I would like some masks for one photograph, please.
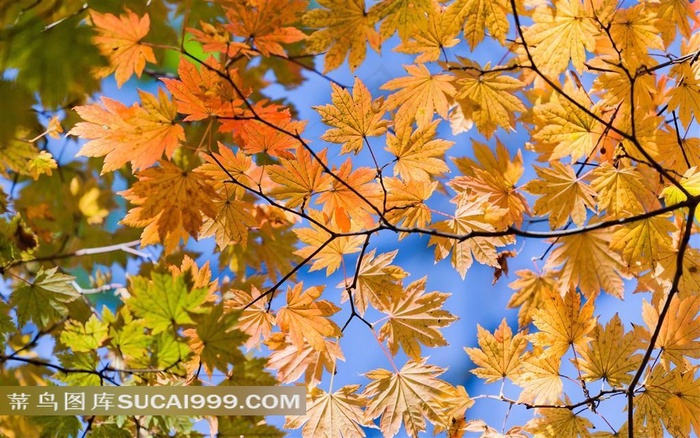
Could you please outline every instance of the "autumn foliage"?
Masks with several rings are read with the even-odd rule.
[[[0,417],[0,433],[9,436],[197,436],[206,429],[223,436],[363,437],[375,428],[385,437],[435,433],[450,437],[687,437],[700,435],[700,37],[697,1],[533,0],[251,0],[114,2],[24,1],[0,4],[0,51],[2,55],[0,146],[2,186],[0,226],[0,382],[4,385],[306,385],[307,413],[274,426],[257,417],[207,417],[208,425],[192,429],[202,417]],[[431,254],[426,261],[450,265],[463,279],[476,264],[491,267],[494,281],[512,294],[502,321],[489,328],[474,323],[475,345],[449,345],[442,331],[464,315],[448,299],[462,290],[435,291],[430,276],[417,276],[398,263],[404,244],[412,235]],[[338,361],[363,361],[347,352],[361,330],[377,342],[362,347],[385,355],[386,365],[340,381]],[[445,378],[445,368],[430,362],[431,351],[452,348],[483,383],[472,388]],[[298,114],[310,112],[278,89],[292,90],[311,80],[326,98],[311,104],[320,131]],[[367,60],[371,51],[375,64],[399,57],[405,64],[400,76],[378,80]],[[504,419],[483,421],[469,412],[480,403],[503,407]],[[508,272],[534,244],[544,248],[530,267]],[[491,284],[474,289],[488,307]],[[519,425],[508,418],[516,409],[529,416]],[[645,294],[630,311],[631,294]],[[605,313],[603,303],[627,310]],[[113,91],[122,90],[141,88],[131,97]],[[387,235],[399,246],[386,251]]]

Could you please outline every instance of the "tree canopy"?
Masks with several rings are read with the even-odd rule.
[[[0,3],[0,180],[0,385],[9,386],[58,385],[227,386],[304,385],[307,413],[271,425],[262,417],[80,416],[0,417],[0,434],[10,437],[202,436],[205,430],[222,437],[245,436],[364,437],[375,429],[383,436],[437,434],[449,437],[687,437],[700,434],[700,43],[698,3],[686,0],[260,0],[87,2],[24,0]],[[492,268],[493,282],[513,294],[492,329],[473,323],[474,345],[449,345],[443,331],[465,313],[449,303],[458,290],[434,290],[432,275],[417,276],[398,261],[416,235],[432,262],[450,265],[463,279],[477,264]],[[454,349],[483,383],[472,387],[449,380],[429,356],[438,349]],[[340,378],[339,361],[363,362],[347,352],[361,333],[373,341],[362,348],[385,354],[385,366]],[[499,421],[478,419],[469,410],[482,403],[502,404],[504,415]],[[373,74],[389,59],[403,64],[403,72],[388,78]],[[543,249],[530,265],[509,273],[508,264],[522,266],[534,244]],[[314,82],[315,95],[292,99],[293,91]],[[490,283],[473,290],[488,308]],[[529,417],[521,423],[508,418],[519,408]],[[602,309],[612,304],[626,309],[611,316]],[[629,305],[632,294],[645,296]]]

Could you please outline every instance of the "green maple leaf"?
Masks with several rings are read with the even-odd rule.
[[[58,372],[53,376],[57,379],[62,381],[70,386],[101,386],[103,382],[99,375],[96,374],[99,363],[99,358],[95,352],[87,353],[63,353],[57,355],[60,363],[63,368],[72,371],[67,373]]]
[[[71,284],[74,277],[57,272],[57,267],[45,271],[41,269],[36,276],[33,282],[28,282],[17,288],[10,297],[10,304],[16,308],[19,328],[31,320],[39,327],[43,328],[67,315],[68,311],[66,304],[81,296]]]
[[[82,427],[80,420],[75,416],[39,416],[30,418],[32,422],[42,427],[40,438],[69,437],[77,437]]]
[[[190,337],[189,346],[199,356],[205,368],[210,374],[214,368],[226,372],[229,364],[238,363],[242,361],[244,357],[239,349],[249,336],[237,329],[238,313],[223,313],[223,305],[219,304],[208,314],[192,315],[197,328],[186,329],[184,335]]]
[[[80,352],[89,352],[98,349],[106,337],[108,332],[107,324],[101,321],[93,314],[85,324],[78,322],[80,321],[71,320],[67,322],[64,331],[61,332],[60,339],[63,344],[70,347],[73,351]]]
[[[130,290],[131,296],[127,301],[127,306],[138,316],[144,319],[155,334],[162,332],[174,325],[194,324],[188,312],[195,312],[205,301],[208,292],[207,288],[194,288],[190,290],[182,276],[174,277],[169,274],[163,274],[153,272],[150,279],[138,276],[131,279]]]

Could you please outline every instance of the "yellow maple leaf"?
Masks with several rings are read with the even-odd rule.
[[[141,237],[142,245],[163,243],[167,252],[172,252],[182,238],[187,240],[188,235],[197,237],[205,217],[216,217],[216,209],[213,201],[217,196],[208,177],[198,170],[187,171],[168,161],[159,161],[160,167],[149,168],[136,174],[138,181],[125,191],[118,193],[136,206],[128,211],[121,223],[134,227],[145,227]]]
[[[399,179],[391,178],[384,178],[384,185],[387,190],[386,211],[384,215],[385,219],[395,225],[401,225],[408,228],[425,226],[431,222],[432,211],[424,202],[431,197],[438,184],[437,182],[414,181],[406,182]],[[406,233],[399,233],[399,239],[405,237]]]
[[[439,121],[435,121],[418,127],[414,132],[412,124],[406,123],[408,119],[401,119],[395,128],[395,135],[388,134],[386,149],[396,157],[396,162],[394,166],[394,174],[401,177],[406,181],[430,181],[431,177],[438,176],[450,170],[444,159],[444,154],[455,142],[434,138]]]
[[[488,139],[499,126],[511,131],[515,124],[515,112],[526,112],[525,106],[514,93],[521,90],[525,85],[522,81],[499,72],[486,73],[482,71],[481,67],[472,62],[467,62],[467,67],[472,66],[461,73],[457,82],[460,87],[457,92],[455,98],[466,118],[474,121],[476,126]],[[483,70],[487,70],[491,67],[487,65]]]
[[[383,39],[389,39],[396,31],[402,40],[405,40],[421,28],[425,26],[425,17],[435,11],[436,5],[434,0],[390,0],[377,4],[373,10],[381,19],[380,34]]]
[[[276,316],[277,324],[283,332],[288,334],[293,345],[300,350],[307,344],[316,350],[323,352],[326,348],[325,337],[337,337],[342,335],[338,326],[329,317],[341,310],[332,303],[326,300],[318,300],[323,291],[323,286],[316,286],[303,290],[303,281],[287,289],[287,304],[280,308]]]
[[[445,13],[433,9],[429,12],[427,21],[421,20],[418,28],[407,36],[411,39],[405,39],[393,49],[399,53],[414,54],[419,54],[415,59],[415,63],[421,63],[437,61],[442,54],[444,49],[452,47],[458,44],[461,41],[456,37],[458,30],[450,29],[447,23],[448,19]],[[407,2],[407,0],[401,0]]]
[[[460,241],[446,237],[432,236],[428,246],[435,245],[435,260],[439,261],[451,254],[451,263],[463,279],[474,258],[480,263],[499,268],[496,246],[505,246],[513,241],[512,237],[507,236],[495,237],[475,237]],[[458,196],[452,201],[458,203],[453,219],[439,222],[434,224],[434,229],[457,235],[465,235],[473,231],[494,231],[494,227],[489,221],[486,215],[488,207],[487,203],[488,199],[485,195],[476,199],[472,199],[466,196]],[[497,217],[502,217],[502,211],[498,211]]]
[[[570,156],[573,161],[588,157],[599,143],[604,131],[603,126],[595,120],[592,116],[561,96],[557,93],[553,93],[548,103],[534,106],[534,115],[535,127],[531,137],[538,142],[553,144],[553,148],[548,160],[557,160],[563,157]],[[575,87],[568,77],[563,86],[564,93],[575,100],[586,108],[590,107],[590,99],[582,88]]]
[[[323,123],[336,127],[325,132],[320,138],[330,142],[342,144],[341,155],[352,152],[356,154],[363,148],[366,137],[379,136],[385,133],[390,122],[382,118],[385,112],[383,98],[372,100],[370,92],[358,77],[355,77],[352,97],[348,91],[332,82],[332,104],[312,107],[321,115]]]
[[[325,346],[321,352],[306,344],[301,349],[289,341],[289,336],[279,332],[271,334],[264,342],[271,351],[266,367],[277,370],[277,380],[281,383],[290,383],[294,382],[304,375],[306,384],[313,387],[320,383],[324,372],[334,372],[337,360],[344,360],[343,353],[336,341],[324,340]]]
[[[530,51],[536,65],[546,74],[555,76],[566,70],[571,60],[577,72],[582,73],[586,56],[586,51],[591,52],[595,49],[595,36],[599,34],[599,29],[588,15],[581,0],[555,0],[552,7],[543,5],[536,8],[532,17],[534,24],[525,30],[524,37],[527,44],[531,46]]]
[[[679,183],[684,187],[691,196],[700,196],[700,167],[692,167],[685,172]],[[677,187],[673,185],[670,185],[661,192],[665,200],[667,205],[671,205],[683,202],[687,200],[687,196]],[[700,222],[700,208],[697,208],[695,214],[695,219]]]
[[[445,13],[448,28],[459,30],[463,30],[464,36],[472,51],[483,39],[488,28],[489,35],[504,45],[509,26],[507,15],[510,10],[510,5],[507,0],[458,0],[449,5]]]
[[[293,231],[302,242],[308,245],[294,252],[302,258],[310,257],[314,252],[315,254],[312,258],[313,262],[310,268],[310,271],[326,268],[326,274],[329,275],[338,269],[343,260],[343,256],[354,253],[359,252],[364,238],[361,236],[345,236],[337,237],[331,240],[331,235],[326,231],[317,225],[312,223],[310,228],[295,228]],[[312,218],[320,220],[323,215],[312,209],[309,213]]]
[[[452,158],[456,165],[466,176],[453,178],[449,185],[455,189],[470,190],[478,196],[487,194],[492,204],[506,211],[499,228],[504,228],[513,224],[520,226],[522,222],[523,214],[529,211],[527,201],[517,188],[517,183],[524,171],[522,154],[520,150],[511,158],[507,148],[498,138],[495,155],[487,145],[472,140],[472,147],[474,155],[478,162],[467,158]]]
[[[385,437],[393,437],[398,433],[402,422],[408,435],[415,436],[426,429],[425,416],[434,424],[444,421],[444,400],[449,400],[455,391],[453,387],[437,377],[442,374],[445,370],[434,365],[426,364],[427,359],[423,358],[418,361],[410,360],[398,371],[394,373],[385,369],[377,369],[370,371],[365,374],[371,381],[366,387],[362,395],[369,400],[365,413],[365,418],[369,420],[381,416],[380,428]]]
[[[578,415],[571,410],[567,409],[549,408],[542,408],[536,410],[537,417],[531,420],[526,424],[525,429],[538,438],[557,438],[561,437],[574,438],[589,438],[590,434],[589,430],[594,428],[593,423],[585,417]],[[567,398],[559,404],[572,404]]]
[[[615,44],[616,50],[620,50],[620,55],[625,65],[632,71],[636,70],[640,65],[653,65],[655,62],[649,53],[650,49],[662,51],[665,49],[659,30],[656,26],[657,18],[652,8],[648,8],[642,3],[629,8],[622,8],[616,11],[610,24],[610,35]]]
[[[388,338],[388,347],[392,355],[396,355],[400,346],[408,356],[417,361],[421,358],[421,344],[430,347],[444,346],[449,345],[439,329],[448,326],[458,318],[443,308],[443,304],[450,294],[438,292],[425,293],[427,277],[423,277],[407,286],[403,294],[392,301],[386,311],[388,319],[379,330],[379,338],[382,342]]]
[[[363,257],[358,270],[356,287],[352,292],[355,308],[359,314],[363,316],[369,304],[376,309],[382,311],[388,311],[392,303],[398,300],[403,292],[401,280],[409,274],[397,265],[390,265],[399,250],[381,254],[375,257],[376,250],[373,249]],[[347,301],[347,294],[343,294],[342,302]],[[346,283],[343,287],[349,287]]]
[[[251,293],[241,290],[236,290],[230,291],[232,297],[224,301],[224,305],[233,309],[240,309],[240,315],[237,321],[237,328],[250,336],[245,343],[247,350],[259,346],[262,339],[267,339],[271,333],[273,325],[275,322],[275,316],[267,310],[268,298],[261,299],[250,305],[253,300],[260,297],[261,293],[255,286],[251,286]]]
[[[553,269],[558,266],[563,265],[559,273],[561,289],[565,291],[572,287],[578,287],[589,300],[596,297],[602,290],[611,295],[622,299],[624,291],[624,285],[621,277],[626,269],[619,255],[609,249],[610,236],[611,234],[609,230],[600,229],[559,238],[558,241],[561,245],[555,248],[545,264],[545,269]]]
[[[477,323],[477,336],[479,348],[464,348],[470,358],[479,368],[470,371],[488,383],[492,383],[507,378],[511,378],[518,373],[520,366],[520,357],[527,346],[527,338],[520,332],[514,337],[505,317],[493,335]]]
[[[669,220],[672,214],[668,213],[625,224],[613,233],[609,247],[622,255],[622,260],[632,269],[637,272],[650,268],[659,258],[662,251],[670,251],[674,248],[671,235],[678,230],[674,223]]]
[[[673,68],[670,74],[676,82],[676,86],[670,91],[670,98],[668,105],[670,111],[677,110],[682,124],[688,129],[693,119],[697,120],[700,115],[700,73],[690,65],[684,63]]]
[[[523,388],[518,398],[518,402],[532,403],[537,404],[549,404],[557,401],[563,390],[563,383],[560,374],[561,359],[555,356],[545,355],[541,347],[534,346],[533,351],[525,354],[521,360],[519,372],[515,373],[513,376],[514,383]]]
[[[513,295],[508,303],[508,308],[514,308],[519,307],[518,319],[519,327],[523,328],[530,324],[534,312],[541,307],[547,292],[557,290],[557,281],[553,271],[548,271],[537,273],[530,270],[519,270],[515,273],[519,278],[509,284],[510,288],[516,291]]]
[[[627,166],[621,163],[616,167],[609,163],[604,162],[592,172],[591,188],[597,193],[598,208],[605,211],[612,218],[619,218],[642,213],[646,205],[647,207],[655,196],[648,186],[643,174],[634,166]]]
[[[324,73],[339,68],[347,55],[349,68],[352,72],[364,61],[366,54],[366,42],[378,53],[381,43],[381,38],[374,28],[378,18],[375,11],[365,11],[365,0],[317,0],[318,4],[323,7],[311,10],[305,13],[302,20],[305,26],[316,29],[307,39],[307,52],[314,54],[325,52],[324,65]]]
[[[596,325],[596,320],[593,316],[594,307],[593,300],[589,300],[581,307],[581,297],[577,291],[569,290],[563,298],[558,292],[549,291],[545,296],[543,307],[533,314],[533,324],[538,328],[539,332],[529,335],[529,339],[532,344],[542,347],[548,347],[543,351],[546,356],[562,357],[570,347],[579,351],[586,347],[587,343],[592,339],[589,335]]]
[[[524,190],[534,194],[543,195],[535,201],[533,208],[535,215],[549,214],[549,223],[552,228],[558,228],[564,225],[570,216],[576,225],[582,226],[586,219],[586,209],[595,210],[596,205],[593,198],[595,194],[588,185],[583,182],[581,178],[576,176],[571,166],[563,164],[557,161],[552,161],[549,168],[534,166],[539,179],[532,180],[524,186]]]
[[[326,392],[318,388],[311,388],[308,393],[306,401],[307,411],[306,415],[300,416],[287,416],[283,428],[290,429],[297,429],[303,426],[302,433],[304,437],[348,438],[353,437],[365,437],[362,427],[376,428],[372,421],[368,421],[364,417],[362,408],[367,404],[363,396],[356,394],[361,385],[347,385],[332,393]]]
[[[444,119],[448,119],[449,101],[455,95],[455,89],[451,83],[454,79],[453,75],[441,74],[434,75],[422,64],[404,65],[404,68],[410,76],[393,79],[382,85],[381,90],[398,90],[389,95],[386,102],[387,109],[398,109],[395,120],[406,119],[405,123],[410,125],[415,119],[420,127],[433,121],[433,115],[436,111]]]
[[[700,310],[700,296],[690,296],[682,299],[676,296],[672,299],[668,311],[668,317],[665,318],[654,347],[660,349],[660,359],[666,370],[670,369],[671,362],[681,369],[689,369],[691,365],[689,358],[695,359],[700,358],[700,319],[696,318]],[[650,332],[654,331],[658,323],[659,309],[644,300],[642,308],[642,317]],[[649,332],[644,330],[638,330],[638,336],[649,342]]]
[[[604,328],[599,322],[591,333],[592,341],[584,349],[578,349],[577,354],[581,357],[575,362],[586,382],[604,379],[613,387],[619,387],[630,382],[633,377],[629,374],[639,369],[642,357],[638,352],[644,345],[635,331],[625,332],[619,316],[616,312]]]
[[[99,72],[103,77],[115,72],[116,86],[121,87],[134,73],[140,78],[145,66],[146,62],[155,63],[156,59],[152,48],[140,41],[148,34],[150,27],[150,19],[147,12],[141,19],[132,10],[126,9],[126,14],[122,14],[118,17],[109,13],[101,14],[93,10],[90,11],[90,18],[98,33],[93,39],[102,54],[109,58],[111,66]]]

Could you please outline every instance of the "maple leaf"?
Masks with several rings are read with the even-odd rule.
[[[655,24],[657,20],[654,14],[649,14],[642,5],[636,5],[630,8],[622,8],[616,12],[610,24],[610,35],[625,64],[632,70],[642,65],[648,65],[654,62],[649,54],[649,50],[664,50],[663,41]]]
[[[376,221],[372,216],[376,211],[376,205],[381,203],[382,195],[382,188],[375,180],[377,175],[376,170],[369,167],[362,167],[352,170],[352,162],[349,157],[339,168],[331,169],[338,178],[333,178],[330,189],[319,195],[315,203],[323,205],[323,212],[332,218],[332,223],[342,231],[348,231],[354,226],[363,226],[368,228],[374,226]]]
[[[438,182],[412,181],[406,182],[396,178],[383,178],[384,186],[387,191],[385,219],[391,223],[409,228],[414,227],[422,227],[430,223],[432,214],[430,209],[425,203],[431,196],[437,188]],[[400,233],[399,238],[405,237],[405,233]]]
[[[545,355],[542,348],[535,347],[532,352],[527,353],[522,357],[519,373],[515,374],[513,378],[515,384],[524,388],[518,399],[518,402],[532,403],[537,404],[550,404],[556,402],[560,396],[563,390],[563,383],[559,372],[561,364],[561,358],[550,355]]]
[[[324,352],[326,347],[324,337],[337,337],[341,336],[340,328],[329,317],[341,310],[336,306],[327,300],[318,300],[323,291],[323,287],[318,286],[309,288],[303,292],[303,283],[301,282],[293,287],[289,287],[287,293],[287,304],[278,311],[276,318],[277,324],[283,332],[288,333],[293,345],[298,349],[302,349],[306,343],[316,350]]]
[[[697,319],[697,315],[700,310],[700,298],[693,296],[681,299],[675,296],[669,305],[668,312],[669,317],[665,318],[654,347],[661,350],[660,356],[661,362],[668,371],[670,362],[683,369],[690,368],[689,358],[700,358],[700,320]],[[654,331],[658,325],[659,315],[659,309],[644,301],[642,307],[642,317],[649,330]],[[637,335],[648,342],[650,337],[647,331],[638,328]]]
[[[156,59],[152,48],[140,41],[148,34],[150,27],[150,18],[147,12],[141,19],[133,12],[127,8],[126,14],[122,14],[118,17],[109,13],[101,14],[93,10],[90,11],[90,17],[94,26],[98,33],[93,39],[103,55],[109,58],[111,67],[100,72],[102,76],[106,76],[114,72],[117,86],[121,87],[134,73],[140,78],[147,62],[156,63]]]
[[[271,334],[265,343],[272,350],[267,363],[267,367],[278,370],[277,378],[280,383],[290,383],[296,381],[304,373],[306,385],[313,387],[320,383],[324,370],[328,372],[334,372],[337,360],[344,360],[342,352],[337,342],[326,340],[324,350],[317,350],[307,344],[301,349],[288,341],[288,336],[280,332]]]
[[[673,249],[671,234],[677,231],[675,224],[669,220],[671,214],[653,216],[652,217],[626,224],[612,234],[610,248],[620,253],[624,262],[630,267],[638,271],[644,270],[652,267],[653,263],[660,258],[660,254],[664,251],[669,251]]]
[[[188,338],[188,345],[196,356],[195,360],[202,364],[206,373],[211,377],[215,367],[224,372],[228,372],[229,364],[236,364],[244,360],[244,356],[237,347],[245,342],[248,336],[236,328],[238,316],[238,312],[224,312],[224,306],[220,304],[215,306],[208,312],[192,316],[195,327],[184,330],[183,335]]]
[[[387,150],[395,156],[394,174],[403,178],[406,182],[417,181],[430,181],[431,177],[437,176],[450,171],[443,158],[445,153],[454,143],[450,141],[439,139],[434,139],[438,123],[434,121],[419,127],[414,132],[411,124],[406,123],[407,119],[402,119],[395,129],[395,135],[387,134]]]
[[[275,323],[275,317],[267,308],[267,299],[261,299],[253,303],[254,300],[261,296],[261,292],[255,286],[251,286],[251,293],[241,290],[236,290],[232,291],[233,296],[231,300],[225,301],[225,305],[230,306],[231,308],[240,310],[240,314],[237,320],[237,328],[249,336],[245,344],[246,348],[250,349],[259,345],[261,340],[268,338],[272,332],[272,328]]]
[[[391,302],[387,310],[388,320],[378,331],[380,341],[388,340],[387,344],[392,355],[396,355],[400,346],[409,357],[417,362],[421,357],[421,344],[430,347],[444,346],[448,344],[439,329],[447,326],[458,319],[448,311],[443,309],[443,304],[450,294],[435,292],[425,293],[427,277],[424,277],[408,285],[402,295]]]
[[[344,236],[332,238],[332,235],[312,222],[311,228],[294,229],[293,231],[301,241],[309,245],[294,252],[301,257],[306,258],[315,253],[312,259],[314,261],[310,269],[312,271],[326,268],[326,274],[329,275],[337,270],[343,261],[343,256],[358,252],[364,240],[362,236]],[[320,214],[310,213],[313,218],[320,218]]]
[[[676,82],[676,86],[670,91],[669,110],[677,110],[681,121],[686,128],[689,128],[694,116],[697,119],[700,114],[700,80],[695,70],[691,66],[681,65],[674,67],[671,72],[672,77]]]
[[[75,277],[57,272],[58,267],[46,270],[40,269],[33,281],[24,283],[15,289],[10,296],[10,303],[16,310],[17,314],[18,326],[22,327],[30,320],[39,327],[43,328],[67,315],[68,311],[67,304],[81,296],[71,284]]]
[[[141,237],[143,246],[160,242],[164,243],[167,252],[171,252],[182,237],[186,240],[188,235],[197,236],[203,223],[203,216],[217,217],[216,207],[213,201],[217,196],[209,182],[208,177],[197,170],[187,171],[167,161],[160,161],[160,166],[144,170],[138,173],[138,180],[130,189],[118,193],[138,207],[131,208],[122,221],[124,224],[135,227],[145,227]]]
[[[455,99],[466,118],[472,120],[482,134],[489,138],[498,127],[513,130],[515,122],[515,112],[525,112],[526,108],[514,93],[522,89],[525,84],[519,80],[499,73],[489,72],[484,72],[479,65],[463,58],[462,60],[465,67],[458,77],[457,84],[460,88],[456,92]],[[489,69],[490,65],[486,65],[485,70]]]
[[[589,430],[594,427],[592,422],[586,418],[575,413],[571,410],[566,409],[548,408],[541,408],[536,410],[537,417],[526,424],[525,429],[536,436],[541,437],[558,437],[587,438],[591,436]],[[566,399],[561,404],[570,404],[570,400]]]
[[[284,8],[280,8],[276,0],[257,0],[253,1],[230,2],[225,5],[226,15],[229,22],[224,26],[231,34],[249,39],[258,51],[264,56],[276,55],[286,57],[284,49],[281,44],[289,44],[303,40],[307,37],[302,31],[290,25],[297,21],[300,15],[307,8],[307,1],[297,0],[289,2]]]
[[[646,186],[643,176],[636,167],[628,166],[614,166],[609,163],[603,163],[592,172],[591,188],[596,192],[599,210],[605,210],[613,218],[619,218],[634,214],[642,213],[645,205],[648,205],[653,195],[650,189]]]
[[[610,230],[601,229],[559,238],[561,245],[555,248],[545,264],[545,270],[564,265],[558,273],[562,290],[567,290],[571,286],[580,288],[586,297],[590,299],[596,296],[602,290],[611,295],[622,298],[624,289],[622,278],[624,267],[620,257],[609,249],[610,235]]]
[[[364,397],[356,393],[361,385],[346,385],[335,392],[329,393],[317,388],[312,388],[307,395],[307,415],[286,417],[284,428],[297,429],[303,426],[302,432],[305,437],[323,436],[333,438],[366,437],[365,433],[361,426],[376,428],[374,424],[364,418],[362,407],[367,403]]]
[[[411,125],[415,119],[419,126],[424,126],[433,120],[433,115],[436,111],[444,119],[448,118],[449,101],[455,95],[455,87],[450,83],[454,80],[454,76],[445,74],[433,75],[423,63],[415,65],[404,65],[404,69],[410,76],[393,79],[381,86],[381,90],[397,90],[390,94],[386,101],[386,107],[391,110],[398,109],[395,120]]]
[[[271,180],[278,184],[268,193],[278,199],[285,200],[285,206],[292,208],[306,206],[313,195],[328,190],[331,185],[331,176],[325,173],[319,161],[326,163],[327,149],[317,153],[319,160],[314,159],[306,148],[299,146],[296,151],[294,159],[280,158],[280,164],[266,167],[267,172]]]
[[[415,59],[415,63],[422,63],[436,61],[439,59],[444,49],[457,45],[461,41],[456,36],[458,31],[450,28],[447,24],[449,19],[445,13],[437,11],[431,8],[428,14],[428,22],[420,21],[416,29],[408,33],[406,38],[402,38],[402,43],[396,46],[394,50],[401,53],[412,54],[419,54]],[[410,7],[413,3],[406,0],[396,0],[395,4],[399,3]],[[382,23],[381,31],[387,22],[386,18]],[[400,34],[402,29],[416,26],[399,27]],[[418,8],[410,8],[411,14]]]
[[[509,28],[507,16],[510,6],[507,1],[503,0],[492,1],[486,0],[458,0],[449,5],[445,14],[450,27],[456,27],[460,31],[463,26],[463,34],[472,51],[484,38],[487,28],[491,37],[496,39],[503,45]]]
[[[94,313],[84,324],[79,321],[73,320],[67,321],[65,329],[61,332],[60,339],[64,345],[69,345],[73,351],[82,352],[88,352],[99,349],[107,338],[108,330],[108,325],[99,320]]]
[[[592,338],[588,335],[596,327],[596,320],[593,316],[594,307],[592,299],[588,301],[581,307],[581,298],[578,292],[569,290],[563,298],[558,292],[550,292],[545,295],[543,307],[533,314],[533,324],[540,330],[536,333],[529,336],[529,340],[535,345],[548,348],[544,350],[546,355],[557,357],[562,357],[570,347],[580,352]]]
[[[327,9],[319,8],[306,12],[303,17],[304,25],[317,30],[310,35],[307,41],[307,52],[317,54],[325,51],[324,64],[324,73],[337,69],[348,56],[349,70],[353,71],[364,61],[366,54],[366,42],[378,53],[381,45],[381,38],[374,27],[378,19],[375,10],[365,11],[365,0],[348,1],[344,0],[317,0],[318,4]]]
[[[529,182],[522,188],[530,193],[541,195],[535,202],[533,209],[535,215],[549,214],[549,223],[552,228],[558,228],[564,225],[569,217],[577,225],[582,226],[586,219],[586,209],[595,210],[596,206],[593,198],[595,194],[591,188],[583,182],[581,178],[576,176],[571,166],[563,164],[557,161],[552,161],[549,168],[534,166],[537,175],[541,178]]]
[[[423,358],[417,361],[410,360],[398,371],[394,373],[385,369],[377,369],[370,371],[365,374],[371,381],[361,395],[369,400],[365,413],[365,419],[372,419],[381,416],[380,429],[385,437],[394,437],[398,432],[402,421],[408,435],[417,436],[419,432],[424,431],[426,426],[424,415],[433,423],[439,422],[440,413],[443,409],[441,400],[447,399],[454,390],[450,385],[438,378],[445,370],[434,365],[426,364],[427,359]]]
[[[643,347],[640,337],[633,331],[625,333],[620,317],[617,312],[604,327],[599,322],[591,333],[592,340],[590,344],[584,348],[576,351],[580,358],[575,362],[585,381],[592,381],[604,379],[614,387],[619,387],[630,382],[632,378],[630,374],[638,369],[642,358],[641,354],[635,353]]]
[[[504,144],[497,139],[496,154],[492,152],[489,147],[472,139],[472,148],[478,163],[468,158],[457,158],[453,159],[459,170],[467,176],[453,178],[449,185],[456,190],[469,190],[477,196],[488,195],[490,203],[506,211],[501,226],[505,227],[515,224],[519,226],[522,222],[523,213],[530,213],[526,200],[517,188],[517,183],[524,171],[522,155],[520,149],[512,159]]]
[[[243,104],[242,98],[229,82],[223,79],[219,72],[221,67],[214,57],[209,57],[205,62],[207,67],[203,66],[199,69],[192,63],[186,60],[186,57],[181,57],[178,67],[178,79],[168,78],[160,78],[175,100],[178,112],[186,115],[183,121],[194,121],[201,120],[216,116],[230,118],[242,114],[244,110],[240,108]]]
[[[520,365],[520,358],[527,346],[527,340],[524,334],[518,333],[514,338],[512,331],[504,318],[498,328],[493,335],[477,323],[477,336],[479,348],[464,348],[468,355],[478,368],[471,370],[472,373],[483,379],[488,383],[492,383],[508,377],[511,378],[518,373]]]
[[[331,96],[332,104],[312,107],[321,115],[323,123],[336,127],[325,132],[320,138],[330,142],[342,144],[341,154],[346,154],[352,152],[356,154],[363,148],[366,137],[371,136],[379,136],[385,133],[390,122],[381,118],[385,113],[383,98],[372,100],[370,92],[357,76],[354,83],[352,97],[348,91],[333,83]]]
[[[433,0],[389,0],[389,1],[378,4],[373,11],[381,18],[380,30],[380,34],[383,39],[389,39],[396,31],[402,40],[405,40],[424,25],[425,21],[425,16],[429,15],[435,11],[435,4]]]
[[[204,303],[209,292],[206,288],[198,288],[190,289],[182,276],[175,276],[153,272],[150,279],[139,276],[131,277],[129,289],[131,296],[126,302],[127,306],[138,316],[144,318],[149,324],[154,335],[165,331],[174,326],[179,326],[195,323],[189,313],[200,313],[204,310],[200,306]]]
[[[95,104],[79,106],[74,109],[84,121],[78,123],[67,133],[89,140],[80,150],[79,155],[94,157],[105,157],[102,173],[118,169],[128,162],[132,164],[135,170],[151,166],[165,154],[168,158],[172,157],[178,145],[185,140],[184,128],[176,123],[177,114],[174,106],[164,91],[160,88],[158,98],[147,92],[138,90],[143,106],[136,104],[129,108],[119,102],[105,97],[101,98],[103,106]]]
[[[555,0],[553,8],[543,5],[536,8],[532,17],[534,24],[525,30],[524,39],[530,47],[530,52],[537,66],[541,68],[546,74],[557,75],[567,69],[570,59],[577,72],[582,73],[586,56],[585,51],[593,51],[595,44],[595,37],[600,31],[585,11],[583,3],[579,0]]]
[[[594,119],[590,114],[557,93],[553,93],[548,103],[541,105],[537,105],[534,109],[534,118],[536,128],[531,136],[539,142],[552,144],[553,148],[548,160],[557,160],[563,157],[570,156],[573,161],[588,157],[598,145],[603,134],[603,126]],[[568,77],[563,86],[564,93],[587,109],[591,100],[582,88],[576,87]]]
[[[508,303],[508,308],[520,308],[518,315],[519,328],[523,328],[530,324],[533,314],[541,307],[547,292],[557,290],[557,279],[552,271],[548,271],[537,273],[530,270],[519,270],[515,273],[519,278],[509,284],[510,288],[516,291],[513,295]]]
[[[404,290],[400,281],[409,274],[397,265],[390,265],[398,251],[381,254],[375,257],[376,250],[373,249],[363,256],[357,272],[357,282],[352,293],[355,309],[360,315],[364,315],[369,305],[380,311],[387,311],[393,302],[399,299]],[[342,302],[347,301],[347,293],[342,297]],[[351,285],[340,285],[346,287]]]
[[[691,196],[700,196],[700,167],[692,167],[687,170],[679,182]],[[668,186],[662,191],[662,195],[668,205],[678,204],[687,200],[687,196],[676,186]],[[700,221],[700,209],[697,209],[695,215],[695,220]]]
[[[428,245],[436,245],[435,252],[436,261],[442,260],[450,254],[452,265],[463,278],[475,258],[480,263],[495,267],[499,267],[496,247],[509,244],[512,239],[506,236],[496,237],[474,237],[460,241],[449,238],[432,236]],[[485,196],[475,199],[471,199],[465,196],[459,196],[452,201],[457,203],[457,208],[453,219],[436,223],[433,227],[437,230],[458,235],[466,235],[471,232],[489,232],[494,231],[494,227],[489,223],[486,217],[486,208],[485,204],[487,200]]]

